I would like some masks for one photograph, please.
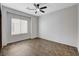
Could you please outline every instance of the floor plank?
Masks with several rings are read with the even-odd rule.
[[[55,42],[50,41],[43,39],[28,39],[30,40],[25,40],[17,42],[10,44],[9,44],[2,49],[2,55],[5,56],[78,56],[78,52],[76,47],[74,47],[62,44]]]

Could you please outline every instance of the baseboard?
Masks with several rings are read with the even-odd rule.
[[[51,42],[55,42],[60,44],[65,45],[70,47],[77,48],[78,51],[78,48],[74,46],[69,45],[62,43],[54,41],[49,40],[39,37],[35,38],[37,39],[37,38],[46,40]]]
[[[36,39],[40,38],[38,37],[33,37],[35,38],[30,38],[22,40],[21,40],[14,42],[7,43],[5,46],[8,45],[19,42],[27,40]],[[4,47],[4,46],[3,45],[3,47]]]
[[[36,38],[32,38],[35,39],[43,39],[39,37],[34,37]]]

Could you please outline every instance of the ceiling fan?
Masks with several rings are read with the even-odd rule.
[[[34,4],[35,9],[27,8],[29,10],[35,10],[35,14],[37,14],[38,11],[39,13],[39,11],[43,13],[44,13],[46,12],[42,10],[47,8],[47,6],[40,7],[40,6],[39,2],[38,4],[34,3],[33,6]]]

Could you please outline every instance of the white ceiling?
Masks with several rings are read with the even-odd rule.
[[[36,15],[34,10],[27,10],[26,8],[28,7],[34,9],[35,7],[34,8],[33,3],[3,3],[1,4],[7,7],[15,9],[23,12],[37,16],[39,16],[49,13],[54,12],[61,9],[74,5],[76,4],[74,3],[40,3],[40,7],[43,6],[47,6],[47,9],[43,9],[45,10],[45,13],[44,14],[40,12],[39,11]]]

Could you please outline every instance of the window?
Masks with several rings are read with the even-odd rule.
[[[28,25],[27,22],[28,24],[27,20],[18,19],[14,18],[12,18],[11,21],[11,33],[12,35],[21,34],[28,33]]]

